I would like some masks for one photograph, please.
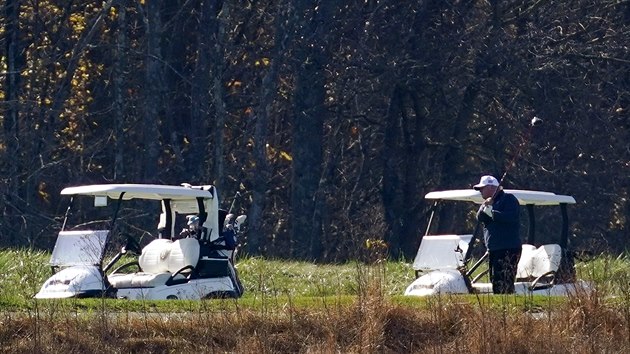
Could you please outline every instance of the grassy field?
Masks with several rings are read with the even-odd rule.
[[[630,262],[627,257],[599,257],[587,263],[577,263],[579,278],[593,281],[597,286],[597,292],[564,298],[483,295],[443,296],[419,299],[402,296],[404,289],[414,278],[410,265],[402,262],[385,262],[369,265],[358,263],[327,265],[253,258],[242,259],[238,266],[247,293],[239,300],[171,301],[132,301],[95,299],[52,301],[35,301],[32,297],[50,273],[47,263],[49,255],[43,252],[24,250],[0,250],[0,353],[69,353],[100,352],[115,353],[226,352],[303,353],[396,353],[401,352],[434,353],[468,352],[479,353],[573,353],[630,352]]]

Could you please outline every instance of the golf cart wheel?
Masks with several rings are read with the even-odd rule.
[[[179,298],[175,295],[169,295],[165,298],[168,300],[176,300]]]

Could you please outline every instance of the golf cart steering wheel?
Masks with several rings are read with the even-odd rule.
[[[138,242],[132,237],[128,234],[123,234],[123,235],[126,239],[126,243],[124,247],[124,249],[128,252],[133,253],[139,255],[141,254],[141,248]]]
[[[116,255],[103,269],[104,273],[106,273],[122,258],[124,254],[131,253],[138,255],[142,253],[139,245],[137,241],[129,235],[125,233],[121,233],[121,236],[126,238],[126,243]],[[113,273],[119,272],[122,268],[123,269],[135,264],[138,264],[137,260],[116,268]]]

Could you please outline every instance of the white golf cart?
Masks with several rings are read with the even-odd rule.
[[[521,206],[526,206],[529,222],[527,241],[523,245],[521,258],[518,265],[515,286],[516,294],[566,295],[580,291],[588,291],[591,287],[589,283],[576,280],[573,255],[567,250],[568,238],[568,223],[567,204],[575,204],[574,197],[546,192],[523,190],[505,190],[517,198]],[[478,222],[472,234],[429,234],[436,227],[434,217],[437,209],[448,202],[459,201],[480,204],[484,201],[478,191],[471,189],[431,192],[426,195],[425,199],[434,201],[426,233],[423,237],[413,264],[416,278],[406,289],[404,295],[422,296],[442,294],[492,293],[492,284],[480,281],[488,271],[477,272],[487,257],[487,252],[472,266],[468,267],[477,236],[481,229]],[[559,206],[562,218],[559,243],[536,245],[536,226],[534,210],[541,206]],[[476,211],[477,207],[470,205],[470,209]]]
[[[185,184],[178,186],[139,184],[108,184],[82,186],[65,188],[60,194],[72,197],[61,228],[50,261],[53,274],[43,285],[34,298],[105,297],[132,299],[197,299],[217,297],[241,297],[243,290],[234,263],[237,237],[246,215],[236,217],[219,208],[218,194],[214,185],[192,186]],[[134,238],[127,236],[126,245],[103,267],[107,250],[113,242],[113,238],[121,238],[116,222],[121,212],[126,212],[120,206],[133,200],[145,200],[160,202],[162,208],[157,229],[157,237],[141,250]],[[68,221],[76,199],[83,196],[93,198],[95,207],[107,207],[109,199],[114,200],[113,215],[105,222],[95,220],[78,224],[74,229],[68,229]],[[187,216],[187,220],[195,220],[194,227],[184,239],[175,232],[176,221]],[[132,253],[140,257],[114,269],[115,264]],[[109,208],[98,208],[95,213]],[[97,229],[86,226],[99,225]]]

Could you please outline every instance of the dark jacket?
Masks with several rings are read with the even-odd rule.
[[[481,207],[477,213],[477,219],[484,224],[484,239],[486,247],[490,251],[515,248],[521,248],[521,243],[519,229],[520,225],[519,221],[520,207],[516,197],[501,190],[497,194],[494,200],[493,205],[492,218],[482,211]]]

